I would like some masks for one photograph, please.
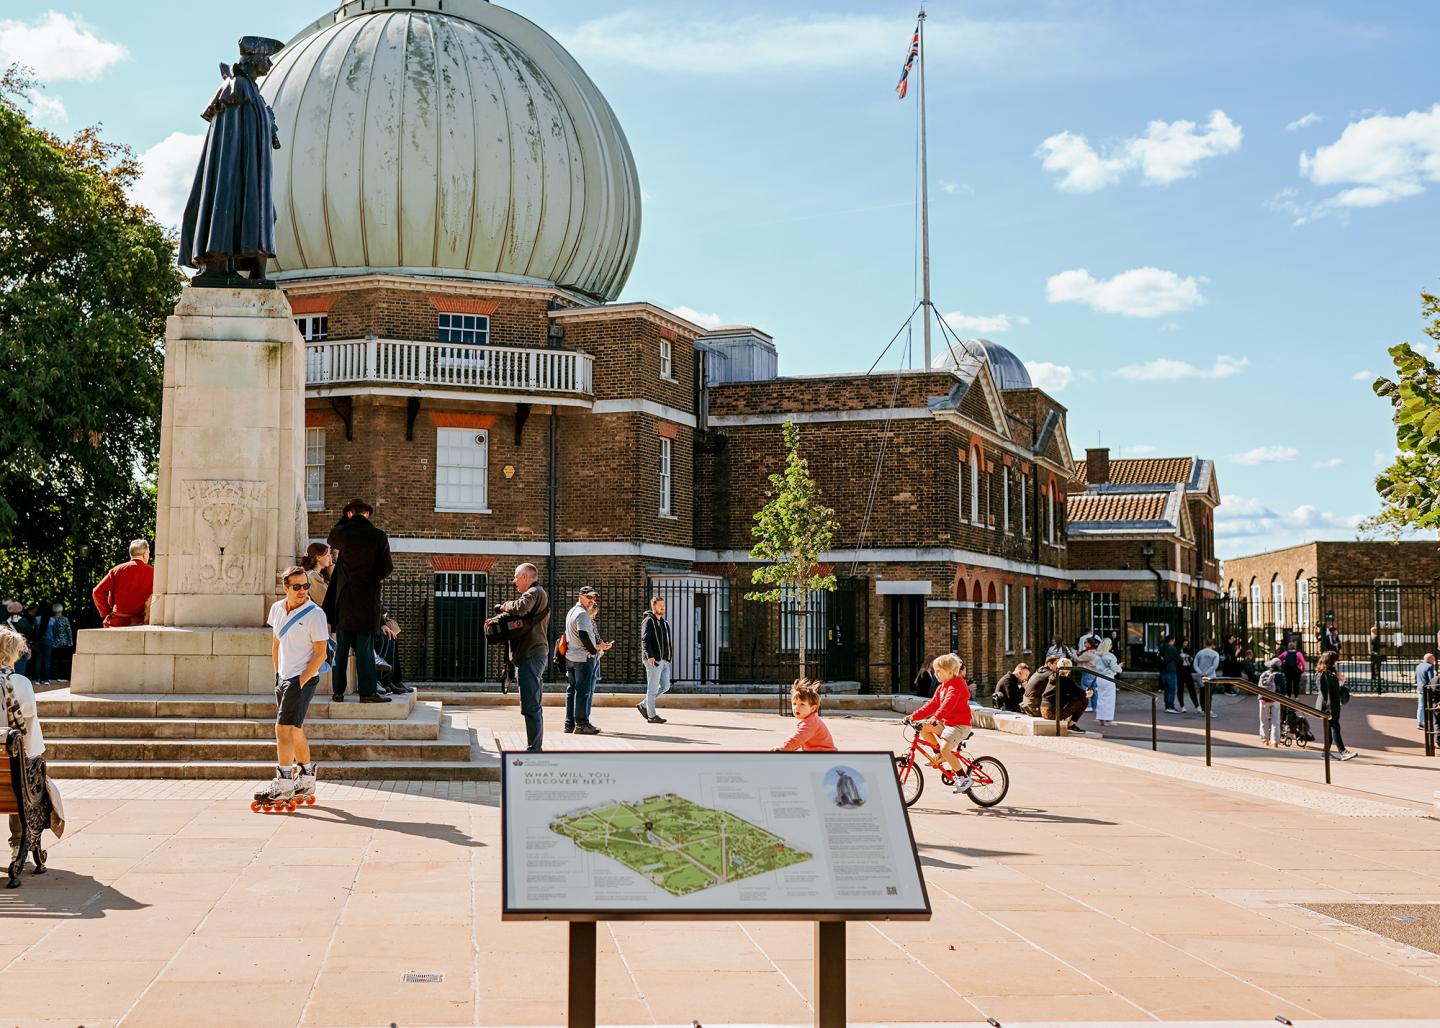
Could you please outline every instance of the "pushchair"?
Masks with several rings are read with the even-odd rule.
[[[1281,730],[1280,741],[1284,746],[1298,745],[1302,749],[1316,740],[1305,716],[1296,711],[1286,708],[1281,712]]]

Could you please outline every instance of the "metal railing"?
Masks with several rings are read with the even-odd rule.
[[[1425,755],[1433,758],[1436,754],[1437,744],[1440,744],[1440,685],[1431,685],[1423,686],[1422,701],[1422,709],[1423,723],[1421,727],[1425,746]]]
[[[1314,716],[1321,719],[1323,727],[1323,751],[1325,779],[1326,784],[1331,784],[1330,752],[1331,744],[1331,714],[1313,707],[1296,699],[1265,688],[1241,678],[1212,678],[1203,679],[1205,704],[1205,760],[1207,767],[1212,766],[1212,706],[1213,690],[1208,687],[1214,685],[1231,686],[1250,693],[1268,701],[1277,703],[1304,716]]]
[[[1158,726],[1157,705],[1158,689],[1152,689],[1128,683],[1107,675],[1084,668],[1072,666],[1068,669],[1061,669],[1057,677],[1080,678],[1079,686],[1083,688],[1083,676],[1088,676],[1113,683],[1117,688],[1147,696],[1150,700],[1151,712],[1151,733],[1152,751],[1158,751]],[[1055,712],[1055,735],[1060,736],[1060,726],[1062,721],[1059,703],[1060,692],[1057,685]]]
[[[593,358],[590,354],[569,350],[370,338],[308,342],[305,347],[305,379],[307,388],[371,382],[476,389],[498,389],[528,392],[572,393],[589,396],[593,391]]]

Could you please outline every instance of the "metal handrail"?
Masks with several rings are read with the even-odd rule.
[[[1422,709],[1424,717],[1422,728],[1426,757],[1435,757],[1437,745],[1440,741],[1440,715],[1440,685],[1429,684],[1423,687],[1422,700]]]
[[[1207,767],[1212,766],[1212,691],[1208,686],[1212,683],[1235,687],[1272,702],[1276,702],[1305,716],[1314,716],[1322,719],[1324,742],[1323,758],[1326,784],[1331,784],[1330,756],[1332,715],[1292,697],[1286,696],[1241,678],[1211,677],[1202,679],[1205,689],[1205,759]]]
[[[1068,678],[1076,674],[1085,674],[1111,682],[1119,688],[1149,696],[1151,703],[1152,751],[1158,751],[1158,720],[1157,707],[1158,689],[1152,689],[1124,682],[1118,679],[1072,663],[1070,668],[1058,669],[1056,673]],[[1061,721],[1059,702],[1055,706],[1055,724],[1056,736],[1059,737]],[[1058,687],[1056,696],[1059,700]]]

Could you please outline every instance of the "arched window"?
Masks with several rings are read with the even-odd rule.
[[[1285,625],[1284,606],[1284,583],[1277,574],[1272,581],[1271,586],[1272,608],[1273,615],[1271,623],[1278,627]]]
[[[1302,572],[1296,576],[1295,591],[1297,599],[1297,623],[1295,628],[1303,633],[1311,626],[1311,600],[1308,582]]]
[[[1054,545],[1056,540],[1056,485],[1052,478],[1049,484],[1046,493],[1047,504],[1046,509],[1047,515],[1046,538],[1049,544]]]
[[[983,454],[979,444],[973,444],[970,453],[970,483],[971,505],[971,520],[973,524],[980,525],[984,523],[982,515],[980,500],[980,482],[981,466],[983,462]]]
[[[1264,611],[1262,606],[1261,593],[1261,588],[1257,580],[1252,578],[1250,585],[1250,615],[1254,623],[1258,624],[1263,622]]]

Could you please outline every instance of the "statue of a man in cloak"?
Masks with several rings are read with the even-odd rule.
[[[222,84],[201,116],[209,123],[205,144],[183,218],[179,253],[180,263],[202,270],[190,283],[195,287],[274,287],[265,277],[266,260],[275,255],[275,213],[272,200],[272,150],[280,148],[274,114],[258,90],[257,81],[270,71],[273,56],[285,46],[280,40],[248,35],[239,41],[240,59],[233,67],[220,64]]]

